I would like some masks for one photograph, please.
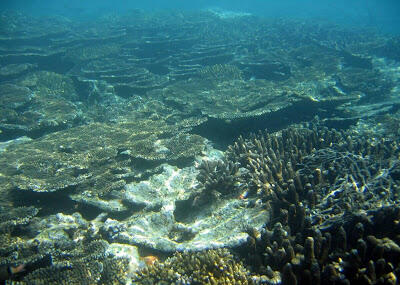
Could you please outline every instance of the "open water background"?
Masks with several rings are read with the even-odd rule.
[[[133,9],[158,10],[170,9],[175,10],[190,10],[216,8],[241,12],[247,12],[261,16],[270,17],[311,18],[322,19],[347,25],[370,26],[377,29],[381,32],[400,34],[400,1],[394,0],[359,0],[347,1],[341,0],[337,1],[289,0],[282,1],[264,0],[241,1],[243,0],[209,1],[202,0],[194,1],[179,0],[171,1],[159,0],[139,1],[117,0],[93,0],[89,1],[75,0],[61,0],[57,1],[51,0],[4,0],[0,2],[0,9],[20,10],[30,14],[41,15],[58,15],[83,20],[111,13],[123,13]]]

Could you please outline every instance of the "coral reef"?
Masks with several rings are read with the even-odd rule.
[[[32,219],[32,218],[36,216],[39,210],[32,206],[30,207],[22,207],[12,208],[6,207],[0,211],[0,233],[4,233],[11,232],[16,229],[16,227],[28,224]]]
[[[341,89],[347,93],[358,92],[362,94],[362,101],[377,102],[381,101],[383,99],[388,98],[391,90],[394,86],[391,80],[386,79],[383,73],[376,69],[372,70],[368,70],[360,68],[347,68],[345,72],[337,74],[338,78],[338,85]]]
[[[216,83],[233,80],[241,80],[243,79],[242,75],[242,71],[236,66],[235,65],[223,64],[216,64],[218,65],[207,66],[203,68],[198,71],[198,76],[204,80],[210,81],[214,81]]]
[[[217,198],[222,195],[238,195],[238,190],[243,189],[242,184],[245,182],[240,180],[241,174],[237,164],[229,161],[215,160],[203,160],[201,164],[198,166],[199,172],[196,178],[199,182],[199,188],[203,188],[201,192],[204,196],[204,203],[211,202],[213,198]]]
[[[11,284],[133,284],[397,284],[400,277],[399,203],[400,189],[399,137],[400,131],[399,40],[370,30],[353,27],[349,30],[337,25],[302,19],[265,19],[247,14],[220,10],[147,12],[135,9],[125,16],[111,15],[85,21],[71,21],[64,17],[34,17],[8,11],[0,15],[0,266],[26,264],[26,271],[12,277]]]
[[[398,261],[400,250],[398,236],[399,230],[387,230],[395,228],[399,217],[399,207],[387,207],[381,209],[370,211],[367,216],[354,214],[330,229],[321,231],[310,224],[304,223],[301,229],[293,228],[290,222],[286,225],[278,224],[256,236],[250,236],[248,246],[245,251],[248,262],[254,271],[258,272],[260,278],[270,284],[393,284],[398,283],[399,273]]]
[[[161,263],[156,262],[155,264],[137,272],[137,274],[133,279],[134,284],[254,284],[248,272],[242,264],[238,261],[225,249],[218,249],[192,253],[184,252],[180,253],[178,252],[172,257]]]
[[[399,249],[397,227],[399,212],[397,204],[399,193],[399,180],[397,167],[398,145],[397,139],[370,137],[359,138],[351,131],[339,131],[322,128],[305,128],[297,127],[283,130],[274,134],[261,133],[248,139],[239,138],[228,150],[227,154],[229,158],[247,168],[251,186],[249,196],[259,196],[272,209],[271,220],[276,222],[269,224],[261,231],[251,228],[247,230],[249,236],[247,246],[242,253],[247,256],[247,263],[260,275],[258,279],[269,284],[395,284],[398,277],[397,258]]]
[[[293,211],[288,207],[292,202],[296,207],[300,202],[306,204],[308,208],[313,210],[313,222],[326,226],[333,220],[342,218],[343,211],[356,211],[379,208],[383,206],[391,205],[398,199],[399,191],[399,183],[397,179],[390,171],[396,171],[396,161],[398,153],[398,141],[380,138],[361,139],[353,135],[350,131],[346,132],[317,128],[311,129],[298,127],[283,130],[275,134],[262,133],[247,140],[240,138],[234,145],[230,146],[227,152],[228,157],[233,161],[248,169],[252,185],[249,190],[254,194],[262,197],[266,202],[271,201],[286,200],[287,211]],[[282,205],[278,203],[278,208],[282,211]]]
[[[24,135],[32,137],[38,137],[44,134],[82,124],[85,120],[76,104],[77,96],[72,80],[68,77],[51,72],[40,71],[28,74],[22,78],[16,80],[15,84],[3,84],[1,88],[1,108],[2,120],[0,123],[0,129],[3,131],[1,135],[3,139],[12,139]]]
[[[33,18],[20,14],[2,15],[10,25],[0,30],[0,45],[3,51],[0,59],[5,65],[0,72],[0,82],[29,87],[35,93],[34,104],[27,110],[9,110],[2,112],[10,122],[0,127],[7,139],[13,139],[22,134],[37,137],[47,133],[91,122],[115,122],[115,115],[132,116],[145,116],[154,103],[161,104],[165,108],[157,110],[157,116],[169,117],[171,124],[182,120],[202,116],[196,124],[215,124],[213,120],[207,123],[209,117],[221,124],[229,120],[233,127],[242,130],[253,123],[243,124],[243,119],[268,121],[288,117],[289,122],[298,122],[297,118],[287,116],[293,108],[303,109],[305,121],[317,113],[322,117],[336,117],[340,119],[364,115],[344,112],[340,110],[351,102],[376,102],[376,98],[391,98],[393,82],[397,79],[384,75],[384,70],[375,67],[379,62],[375,57],[388,54],[386,45],[395,49],[397,40],[384,38],[367,30],[348,31],[335,26],[320,23],[282,20],[272,21],[251,16],[239,17],[218,17],[214,12],[150,13],[135,10],[133,23],[128,16],[108,17],[85,23],[77,22],[73,24],[65,19],[45,18]],[[127,108],[128,104],[134,106],[134,110]],[[108,86],[104,90],[97,86]]]
[[[114,190],[123,188],[127,180],[139,177],[147,170],[144,162],[140,167],[138,162],[149,161],[148,165],[153,167],[165,161],[178,163],[201,153],[204,146],[204,140],[201,136],[177,133],[176,126],[170,126],[160,121],[142,120],[136,122],[111,125],[103,124],[91,124],[55,133],[34,141],[10,146],[0,159],[2,177],[1,182],[2,188],[12,190],[26,190],[36,192],[53,192],[78,187],[81,191],[73,193],[73,199],[77,201],[86,201],[107,211],[107,206],[101,200],[113,200],[107,194]],[[124,209],[123,205],[113,205],[111,201],[109,211],[120,211]],[[79,193],[85,198],[80,198]]]
[[[15,284],[106,284],[126,284],[126,279],[128,264],[127,259],[117,258],[113,258],[106,253],[107,243],[103,241],[93,241],[88,244],[83,244],[74,249],[75,245],[62,245],[51,251],[51,264],[45,267],[41,267],[36,269],[24,276],[22,281]]]
[[[77,212],[71,216],[59,214],[45,219],[31,218],[37,211],[32,213],[31,209],[17,209],[9,212],[13,215],[13,221],[8,223],[8,228],[13,227],[7,234],[2,233],[2,242],[0,247],[1,265],[7,264],[12,265],[24,264],[26,270],[12,277],[14,284],[126,284],[130,274],[139,268],[139,257],[136,248],[128,245],[110,244],[103,240],[96,239],[96,221],[89,222],[84,220]],[[18,220],[18,216],[23,217]]]

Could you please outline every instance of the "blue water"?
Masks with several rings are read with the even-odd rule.
[[[357,0],[347,1],[343,0],[335,1],[326,0],[322,1],[306,0],[287,0],[283,1],[269,0],[254,0],[250,1],[234,0],[217,1],[203,0],[194,1],[180,0],[169,1],[163,0],[134,1],[122,0],[93,0],[89,1],[75,0],[2,0],[0,4],[0,9],[22,10],[22,11],[37,15],[54,14],[83,19],[90,18],[109,13],[123,13],[133,9],[157,10],[172,9],[179,9],[190,10],[197,9],[218,8],[255,14],[260,16],[271,17],[312,18],[322,19],[334,22],[348,25],[371,26],[383,32],[400,34],[400,1],[396,0]]]

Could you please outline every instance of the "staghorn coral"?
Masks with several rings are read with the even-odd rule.
[[[254,284],[248,272],[240,262],[236,261],[232,254],[226,249],[217,249],[198,252],[177,252],[175,255],[160,263],[156,262],[154,265],[144,268],[138,272],[132,281],[136,284],[223,284]]]
[[[127,272],[129,264],[128,263],[128,259],[126,258],[107,258],[102,262],[103,266],[103,271],[100,279],[98,284],[105,284],[103,285],[111,284],[115,285],[119,284],[124,285],[122,284],[127,284]]]
[[[320,223],[327,227],[332,220],[341,218],[345,209],[354,211],[378,208],[384,205],[391,205],[399,196],[400,184],[395,174],[399,150],[398,143],[395,139],[389,139],[369,137],[362,139],[358,138],[350,131],[338,131],[320,127],[306,128],[296,128],[292,127],[273,134],[261,133],[245,140],[241,137],[233,145],[228,148],[227,155],[228,159],[234,163],[238,163],[248,170],[249,189],[251,195],[257,195],[267,203],[272,202],[275,207],[274,213],[279,214],[284,208],[291,216],[300,203],[305,204],[307,211],[313,209],[314,213],[312,217],[314,223]]]
[[[216,197],[225,196],[235,194],[237,195],[238,189],[242,188],[241,174],[238,165],[232,162],[225,160],[203,160],[198,166],[199,173],[196,177],[199,183],[199,186],[202,190],[201,196],[207,196],[202,199],[209,201]]]
[[[276,224],[270,230],[266,228],[259,237],[252,235],[246,248],[247,260],[253,271],[259,273],[258,280],[264,280],[265,284],[397,284],[400,276],[400,269],[398,261],[400,257],[399,230],[396,226],[398,222],[400,211],[398,207],[393,206],[370,212],[368,217],[356,215],[328,230],[320,231],[317,227],[305,226],[295,234],[290,234],[292,227],[288,225]]]
[[[400,210],[397,204],[399,193],[398,158],[398,139],[366,136],[362,140],[351,131],[338,131],[317,127],[303,128],[290,128],[273,134],[261,133],[248,139],[241,138],[226,152],[229,159],[248,169],[247,178],[251,180],[249,197],[256,196],[263,200],[265,207],[271,209],[273,222],[269,223],[260,231],[250,227],[245,231],[249,234],[247,246],[241,251],[253,272],[258,274],[256,279],[263,284],[396,284],[399,277],[399,231],[398,224]]]

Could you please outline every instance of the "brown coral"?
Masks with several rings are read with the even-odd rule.
[[[199,284],[254,284],[248,272],[240,262],[236,261],[232,254],[226,249],[219,249],[217,250],[210,250],[198,252],[185,252],[181,253],[177,252],[174,256],[161,263],[156,263],[139,271],[133,281],[137,284]]]

